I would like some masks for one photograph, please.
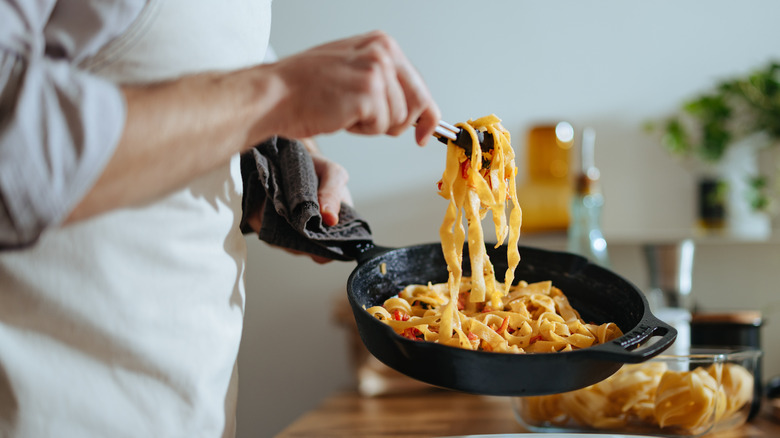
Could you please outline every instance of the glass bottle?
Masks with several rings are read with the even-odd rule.
[[[604,198],[599,185],[600,172],[595,165],[595,133],[593,129],[587,128],[583,130],[580,146],[580,168],[575,177],[575,190],[570,207],[570,220],[567,239],[567,251],[585,256],[592,262],[605,267],[610,267],[606,241],[601,230],[601,216],[604,203]]]

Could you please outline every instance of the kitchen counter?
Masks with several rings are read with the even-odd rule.
[[[315,409],[305,414],[279,434],[277,438],[312,437],[368,438],[375,437],[439,437],[481,434],[508,434],[529,432],[515,421],[511,405],[506,398],[474,395],[440,390],[409,394],[374,397],[363,397],[355,392],[344,392],[329,397]],[[735,430],[706,435],[706,438],[747,438],[780,437],[780,422],[776,422],[771,416],[768,403],[763,403],[767,409],[750,422]]]

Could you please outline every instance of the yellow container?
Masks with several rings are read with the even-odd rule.
[[[535,232],[566,231],[569,221],[569,204],[572,194],[571,155],[574,142],[574,130],[570,123],[563,121],[552,124],[540,124],[531,127],[527,134],[526,152],[524,161],[526,173],[525,181],[518,188],[518,199],[523,209],[523,232]]]

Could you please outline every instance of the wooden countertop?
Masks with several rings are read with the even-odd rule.
[[[345,392],[329,397],[317,408],[305,414],[279,434],[277,438],[312,437],[366,438],[377,437],[440,437],[482,434],[508,434],[529,432],[515,420],[512,408],[507,398],[473,395],[440,390],[397,395],[390,395],[378,397],[363,397],[355,392]],[[747,438],[780,437],[780,422],[775,421],[772,416],[770,403],[764,403],[765,410],[750,422],[735,430],[706,435],[706,438]]]

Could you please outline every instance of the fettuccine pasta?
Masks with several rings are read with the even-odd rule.
[[[525,422],[535,426],[548,425],[559,427],[585,427],[603,430],[628,430],[632,427],[655,427],[668,431],[694,435],[705,432],[717,424],[736,424],[731,418],[741,415],[746,415],[752,399],[754,382],[752,374],[742,366],[734,363],[718,363],[688,371],[671,370],[665,362],[649,362],[645,364],[624,365],[617,373],[603,381],[580,390],[555,395],[526,397],[515,401],[520,404],[519,413]]]
[[[375,317],[391,326],[395,332],[408,338],[475,350],[516,353],[542,353],[566,351],[584,348],[619,337],[623,334],[614,323],[597,325],[585,323],[563,293],[549,281],[529,284],[523,280],[514,285],[514,272],[520,260],[518,245],[522,217],[515,187],[517,171],[509,134],[494,114],[479,119],[455,125],[466,131],[472,139],[471,156],[466,156],[465,150],[452,142],[448,143],[446,165],[439,187],[439,194],[450,201],[439,233],[449,274],[447,283],[408,286],[396,296],[366,310]],[[491,212],[497,238],[496,249],[506,241],[508,268],[503,274],[503,281],[498,280],[486,251],[481,222]],[[493,136],[493,149],[483,152],[478,141],[477,130]],[[463,247],[468,244],[472,276],[463,276]]]

